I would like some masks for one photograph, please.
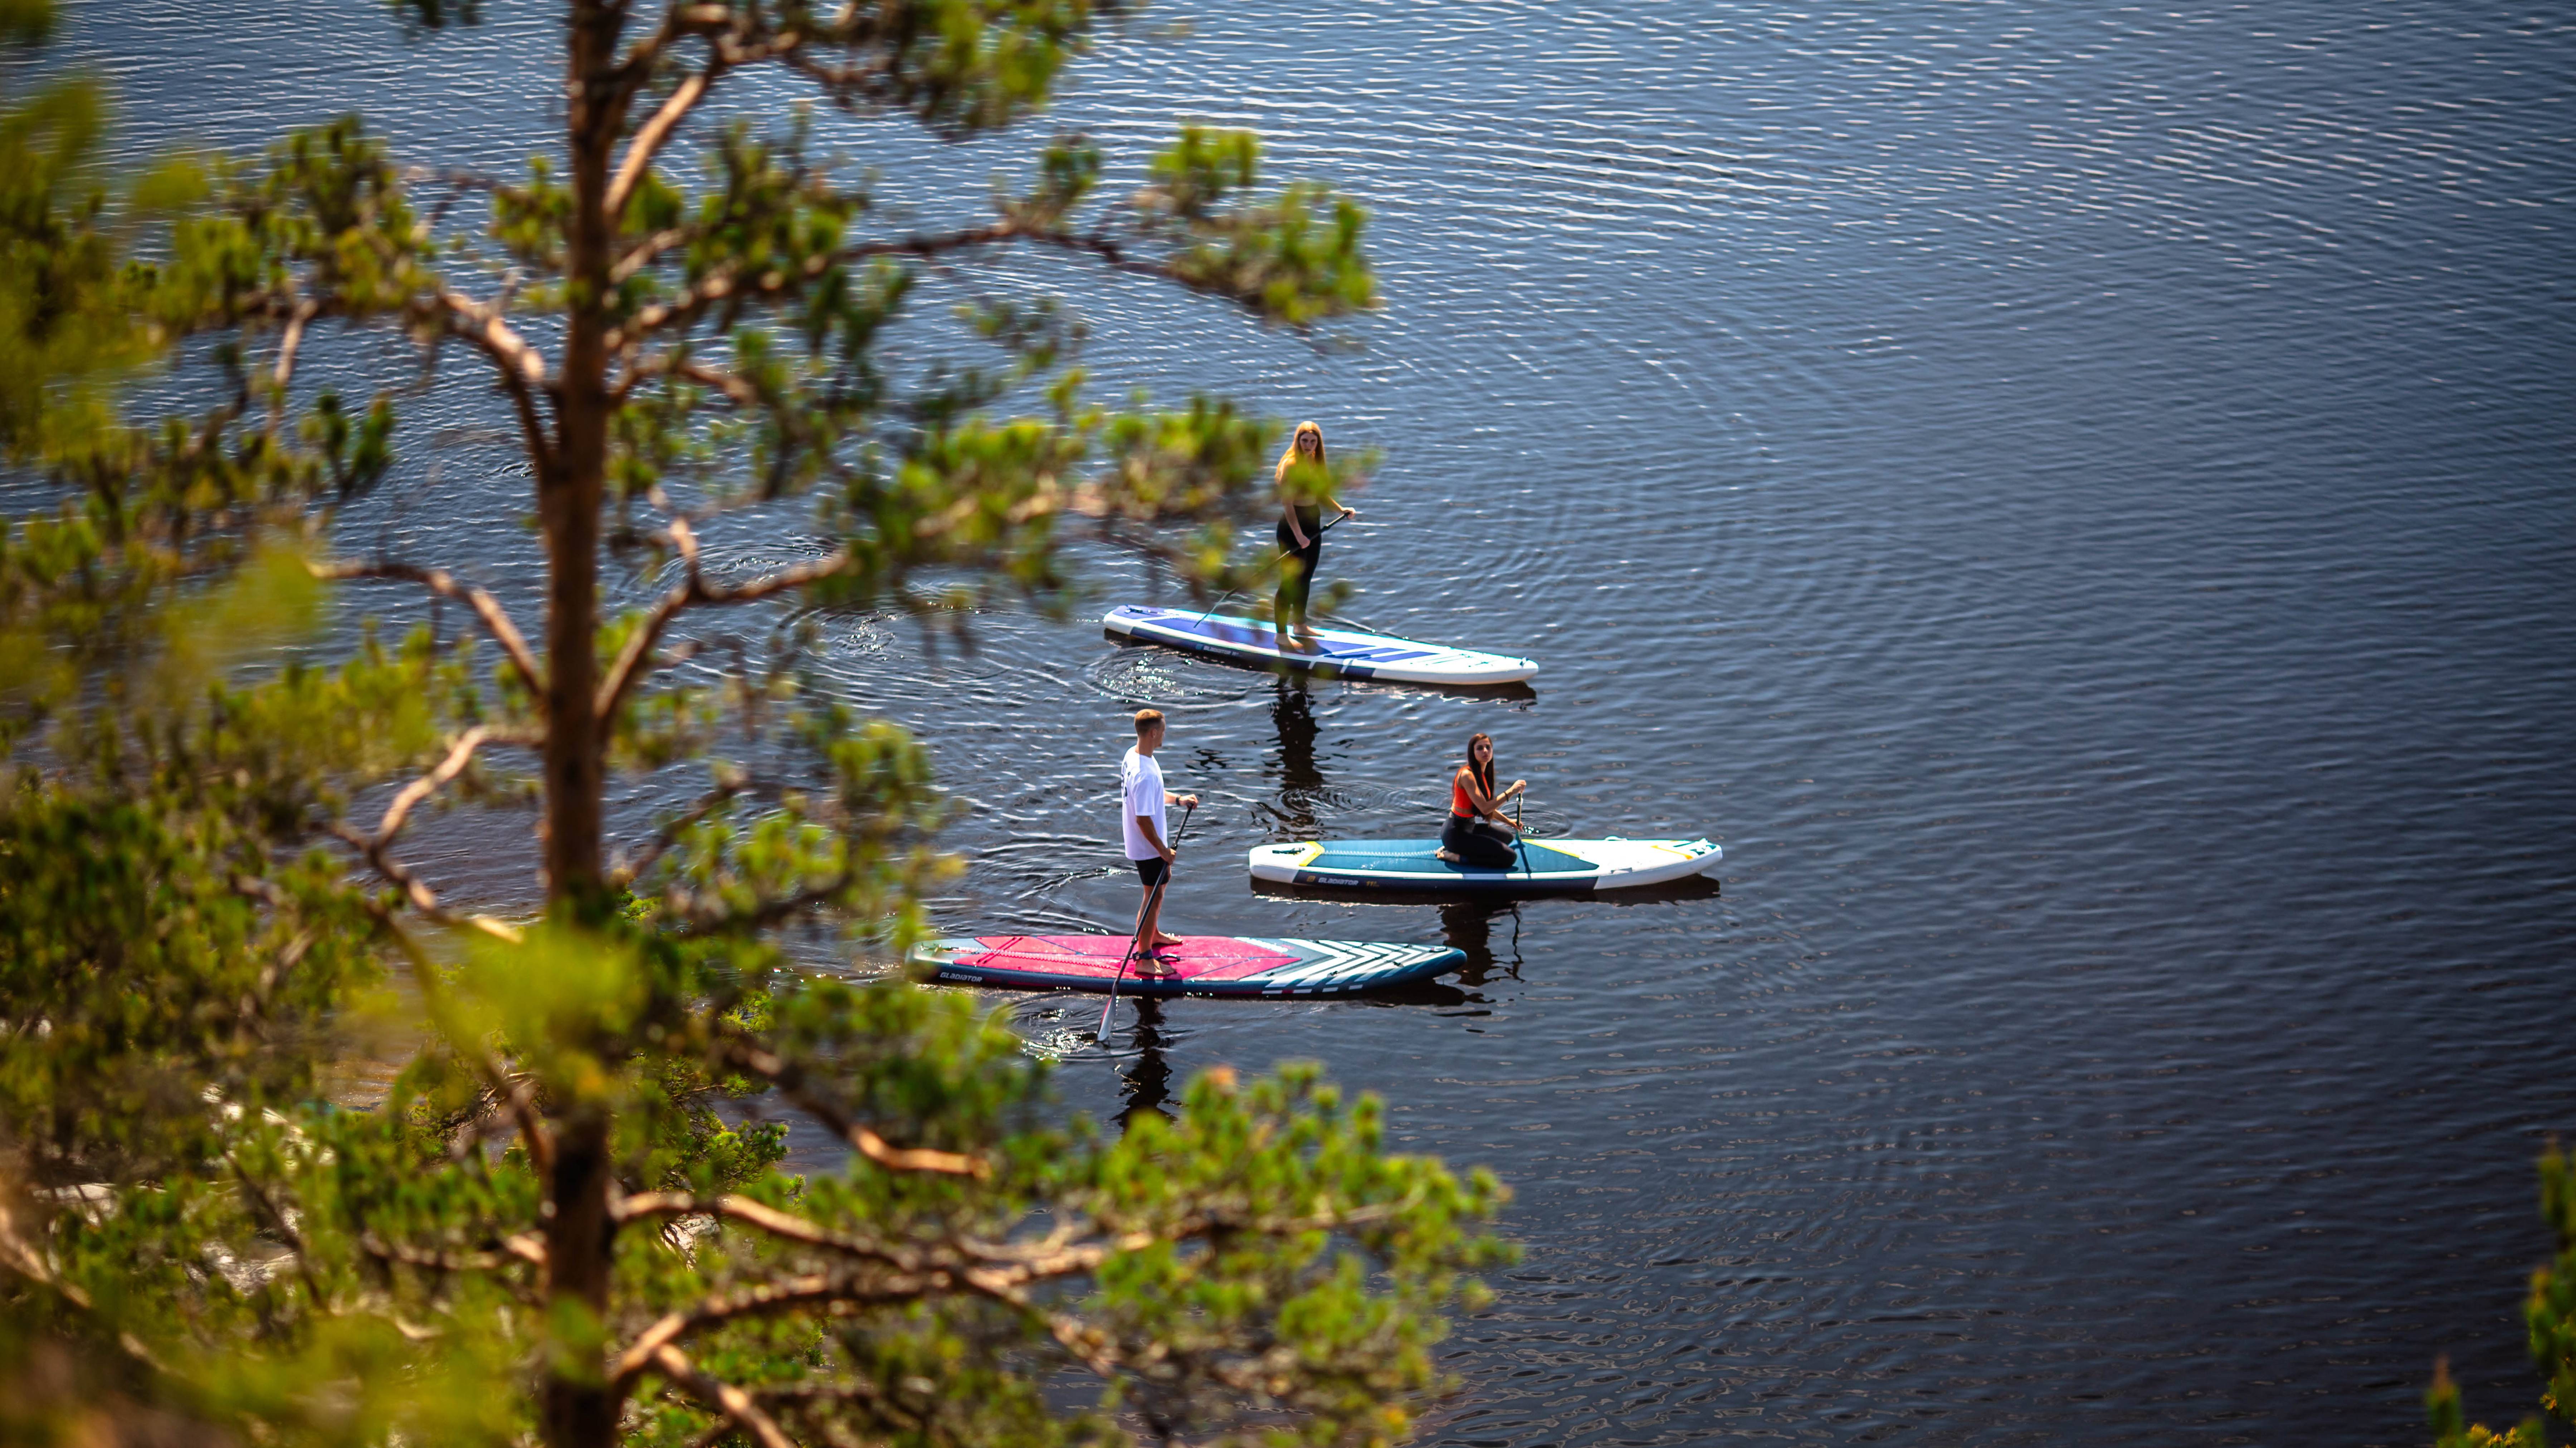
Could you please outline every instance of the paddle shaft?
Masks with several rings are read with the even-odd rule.
[[[1228,599],[1241,590],[1228,590],[1213,605],[1194,622],[1193,627],[1198,623],[1203,623]],[[1322,534],[1329,531],[1351,515],[1346,512],[1323,524],[1317,529],[1316,538],[1319,542]],[[1283,548],[1278,554],[1278,558],[1286,558],[1292,550]],[[1274,620],[1274,628],[1279,627],[1279,620]]]
[[[1095,1039],[1105,1042],[1105,1035],[1116,1000],[1117,987],[1125,966],[1137,954],[1137,940],[1132,938],[1115,971],[1100,1026],[1095,1033]],[[1146,918],[1153,915],[1170,877],[1171,870],[1168,864],[1164,874],[1151,889],[1139,917],[1140,934]],[[1194,812],[1195,805],[1185,807],[1183,824],[1175,833],[1171,843],[1176,855],[1178,845],[1185,836]]]

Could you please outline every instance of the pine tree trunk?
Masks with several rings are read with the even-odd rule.
[[[614,1228],[608,1209],[613,1167],[607,1112],[592,1106],[557,1121],[554,1137],[555,1161],[547,1192],[554,1211],[547,1223],[550,1304],[555,1314],[547,1325],[554,1347],[542,1396],[542,1437],[549,1448],[612,1448],[618,1438],[619,1396],[605,1379],[605,1333],[588,1329],[607,1325]]]
[[[586,917],[601,905],[604,728],[593,712],[599,682],[597,553],[607,457],[606,302],[614,236],[605,201],[623,109],[611,71],[617,59],[620,12],[593,2],[574,5],[569,41],[568,129],[574,205],[569,237],[567,330],[557,384],[554,468],[540,480],[539,512],[548,555],[546,794],[545,868],[549,902]]]
[[[605,723],[597,718],[598,553],[609,419],[605,303],[614,237],[605,204],[624,107],[614,78],[622,15],[596,0],[575,0],[568,37],[567,133],[574,206],[569,237],[567,326],[556,386],[553,467],[539,479],[539,512],[548,562],[544,865],[550,912],[557,920],[592,923],[606,908],[602,878]],[[614,1168],[608,1112],[596,1103],[560,1102],[547,1207],[549,1331],[554,1340],[542,1396],[542,1435],[549,1448],[612,1448],[617,1438],[620,1401],[603,1376],[615,1226],[609,1214]]]

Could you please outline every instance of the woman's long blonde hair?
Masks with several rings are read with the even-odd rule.
[[[1299,462],[1298,439],[1311,434],[1315,441],[1314,463],[1320,466],[1325,464],[1325,449],[1323,436],[1319,423],[1309,420],[1298,423],[1287,447],[1274,467],[1274,483],[1284,489],[1290,470]]]

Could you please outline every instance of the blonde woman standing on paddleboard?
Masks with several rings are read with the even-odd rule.
[[[1453,773],[1451,810],[1442,831],[1438,857],[1448,862],[1479,868],[1506,868],[1518,862],[1516,824],[1501,811],[1501,805],[1526,790],[1526,780],[1517,780],[1497,795],[1494,790],[1493,744],[1489,736],[1479,731],[1469,739],[1464,763]]]
[[[1308,601],[1322,546],[1322,509],[1333,508],[1340,519],[1358,516],[1358,510],[1341,505],[1331,496],[1323,436],[1318,423],[1304,420],[1298,424],[1291,442],[1274,467],[1274,478],[1283,511],[1275,535],[1284,556],[1280,581],[1274,601],[1274,630],[1287,648],[1293,626],[1295,647],[1312,649],[1316,641],[1307,620]],[[1318,489],[1316,503],[1299,503],[1290,487],[1291,474],[1301,468],[1312,468],[1307,484]]]

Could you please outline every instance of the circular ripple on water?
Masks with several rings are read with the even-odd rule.
[[[897,616],[880,613],[816,621],[819,651],[835,658],[854,659],[883,657],[897,645],[896,629],[900,620]]]
[[[1140,707],[1213,707],[1240,702],[1262,678],[1245,671],[1195,660],[1163,649],[1130,646],[1098,658],[1082,669],[1084,682],[1101,696]]]
[[[1074,1019],[1083,1013],[1056,1007],[1040,1013],[1023,1013],[1017,1022],[1022,1038],[1022,1052],[1034,1059],[1051,1064],[1091,1051],[1096,1045],[1091,1026],[1074,1024]],[[1042,1016],[1060,1014],[1066,1018],[1060,1023],[1044,1020]]]

